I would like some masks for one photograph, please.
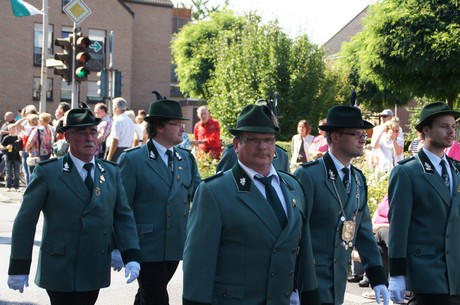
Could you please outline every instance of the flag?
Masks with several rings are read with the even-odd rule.
[[[43,14],[44,13],[33,6],[21,0],[10,0],[11,6],[13,11],[13,15],[17,17],[30,16],[39,14]]]

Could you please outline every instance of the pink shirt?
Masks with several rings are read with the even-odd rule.
[[[384,198],[382,200],[378,205],[376,212],[376,215],[374,219],[374,223],[379,224],[389,224],[388,215],[389,209],[388,194],[386,194]]]
[[[456,141],[454,141],[452,146],[450,147],[445,149],[445,153],[450,157],[458,161],[460,161],[460,146],[458,142]]]

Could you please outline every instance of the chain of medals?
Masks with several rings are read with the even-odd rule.
[[[344,210],[344,206],[338,193],[336,185],[336,180],[332,180],[333,184],[337,199],[338,199],[341,211],[341,215],[340,219],[343,224],[341,237],[342,241],[341,245],[347,250],[353,247],[353,240],[355,235],[356,227],[356,219],[359,207],[359,202],[360,198],[359,189],[360,184],[356,176],[352,175],[355,179],[356,185],[356,208],[354,212],[351,220],[346,220],[346,215]]]

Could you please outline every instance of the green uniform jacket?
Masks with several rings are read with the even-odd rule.
[[[234,149],[233,144],[229,144],[224,150],[220,160],[216,167],[216,173],[221,171],[225,171],[232,168],[237,162],[237,155]],[[289,157],[287,153],[284,149],[277,145],[276,144],[274,158],[272,162],[273,165],[276,170],[280,170],[285,172],[289,172]]]
[[[141,258],[143,262],[177,261],[182,259],[187,224],[191,201],[195,191],[201,181],[193,155],[189,151],[179,148],[174,148],[174,176],[168,169],[151,140],[147,144],[125,151],[120,157],[118,161],[120,167],[124,187],[130,204],[134,212],[141,251]]]
[[[347,278],[347,272],[351,255],[352,247],[345,249],[342,245],[342,229],[341,210],[338,198],[342,201],[347,220],[351,220],[356,211],[356,231],[353,243],[360,255],[363,264],[372,286],[387,283],[379,251],[373,235],[372,226],[367,201],[367,188],[365,178],[358,169],[352,167],[351,191],[348,197],[345,189],[335,166],[328,152],[322,158],[302,165],[294,174],[298,178],[304,189],[306,196],[306,203],[312,210],[310,221],[310,228],[312,239],[312,244],[321,303],[343,304]]]
[[[140,261],[139,247],[133,214],[128,204],[121,180],[119,169],[115,164],[97,159],[94,174],[94,191],[91,196],[68,154],[61,158],[42,162],[35,169],[31,177],[31,181],[25,192],[22,204],[15,220],[13,228],[9,274],[29,274],[36,226],[41,211],[44,219],[38,266],[35,282],[39,287],[54,291],[67,292],[96,290],[110,285],[112,238],[113,232],[125,262],[132,261]]]
[[[460,180],[459,163],[453,159],[448,158],[452,175],[453,193],[451,197],[441,177],[437,172],[425,153],[421,150],[418,155],[401,161],[391,172],[389,188],[389,201],[390,205],[389,216],[390,223],[389,236],[389,266],[391,275],[406,275],[407,289],[416,293],[441,294],[460,295],[460,214]]]
[[[183,291],[184,305],[207,304],[219,305],[254,304],[288,305],[294,286],[297,259],[304,260],[309,267],[299,273],[297,279],[302,286],[301,293],[303,297],[318,301],[316,277],[314,271],[308,220],[308,211],[304,210],[304,196],[300,185],[292,176],[279,172],[281,186],[287,206],[288,224],[282,229],[271,207],[249,177],[237,163],[232,170],[217,174],[201,183],[193,201],[184,253],[183,269],[184,273]]]

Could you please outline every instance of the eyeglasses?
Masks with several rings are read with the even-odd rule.
[[[342,134],[344,134],[352,136],[356,139],[358,140],[362,138],[362,139],[366,139],[368,138],[368,134],[365,132],[353,132],[355,133],[349,132],[342,132]]]
[[[166,124],[174,126],[181,128],[185,128],[185,123],[182,122],[178,123],[173,123],[167,122]]]
[[[241,139],[248,143],[248,144],[253,145],[258,145],[262,143],[270,145],[274,144],[276,139],[274,138],[250,138],[242,137]]]

